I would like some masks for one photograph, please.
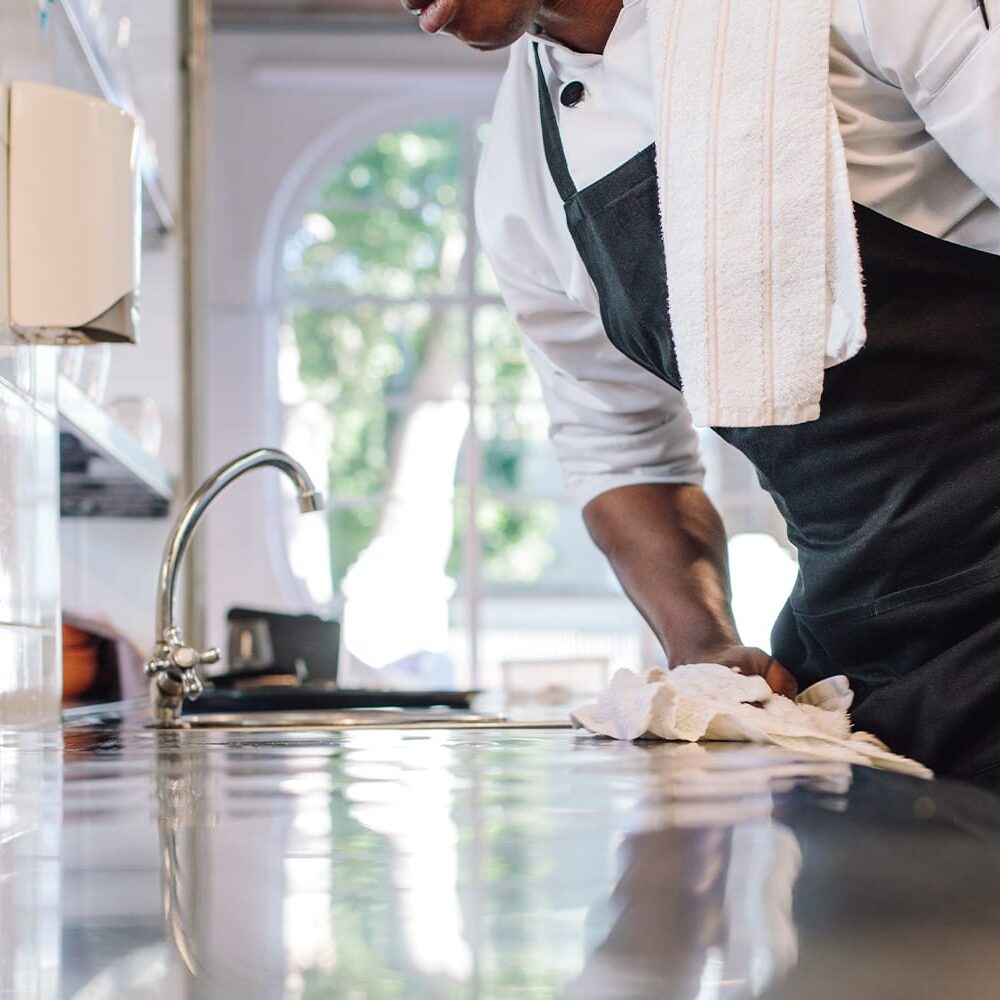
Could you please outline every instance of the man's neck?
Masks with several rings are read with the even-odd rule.
[[[602,54],[623,6],[623,0],[546,0],[542,5],[533,29],[534,34],[551,39],[579,52]]]

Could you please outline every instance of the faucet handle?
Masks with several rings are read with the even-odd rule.
[[[174,631],[166,636],[145,666],[147,676],[156,676],[162,674],[173,674],[175,678],[182,686],[184,696],[191,700],[197,699],[204,690],[204,686],[198,674],[197,668],[202,665],[217,663],[221,658],[221,651],[215,647],[200,651],[182,641],[178,632]]]
[[[171,651],[173,663],[182,670],[191,670],[200,665],[217,663],[221,658],[221,651],[217,648],[211,648],[204,651],[199,651],[193,647],[181,644],[174,647]]]
[[[191,700],[197,699],[202,693],[204,689],[203,683],[194,669],[186,669],[182,671],[182,684],[185,697]]]
[[[218,662],[221,658],[221,651],[215,647],[200,651],[190,646],[181,644],[174,646],[171,650],[171,658],[174,665],[180,669],[182,682],[185,696],[191,700],[197,699],[205,689],[197,671],[197,667]]]

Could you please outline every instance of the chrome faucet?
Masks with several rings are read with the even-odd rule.
[[[180,713],[184,697],[194,701],[203,692],[203,685],[197,667],[218,662],[221,656],[219,649],[200,651],[185,643],[174,617],[177,571],[197,524],[215,497],[237,478],[258,467],[273,466],[286,474],[296,485],[300,510],[304,513],[323,510],[323,498],[302,466],[282,451],[264,448],[243,455],[216,471],[188,499],[167,541],[158,577],[156,627],[156,643],[144,670],[151,679],[151,701],[156,725],[165,728],[181,727]]]

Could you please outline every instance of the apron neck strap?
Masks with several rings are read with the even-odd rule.
[[[564,203],[568,202],[578,193],[569,169],[559,129],[558,122],[542,64],[539,43],[534,41],[533,45],[537,76],[542,133],[545,156],[551,176]]]

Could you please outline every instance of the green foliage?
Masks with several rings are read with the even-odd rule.
[[[466,244],[465,219],[459,210],[426,206],[422,211],[408,211],[382,206],[371,206],[359,211],[351,210],[312,212],[305,216],[302,225],[286,245],[284,260],[290,288],[303,291],[322,289],[361,295],[376,295],[397,299],[455,293],[457,280],[448,263],[463,256]]]
[[[286,279],[293,290],[323,289],[404,299],[429,295],[454,293],[466,244],[466,221],[462,199],[461,125],[455,121],[445,121],[385,134],[338,169],[325,182],[297,231],[287,240],[284,257]]]
[[[444,337],[446,351],[460,362],[465,354],[465,333],[461,315],[455,310],[436,310],[421,302],[385,306],[365,303],[334,310],[299,306],[293,310],[290,317],[300,354],[300,377],[313,396],[329,405],[362,401],[380,405],[390,397],[403,397],[413,390],[415,380],[423,365],[432,331]]]
[[[328,512],[328,520],[330,532],[330,552],[332,576],[335,581],[341,581],[348,570],[371,540],[378,526],[380,514],[379,508],[368,506],[333,509]]]
[[[405,209],[423,203],[455,204],[463,190],[462,121],[446,119],[422,124],[383,134],[330,175],[321,187],[320,196],[323,202],[332,203],[361,198],[389,202]]]
[[[482,552],[482,574],[488,584],[501,587],[523,586],[539,579],[555,555],[549,539],[558,519],[555,505],[546,501],[536,501],[515,505],[488,495],[481,498],[477,508],[476,533]],[[461,485],[456,488],[455,523],[455,541],[447,566],[448,575],[461,577],[464,554],[463,541],[468,529],[469,507],[467,487]]]
[[[542,501],[516,506],[487,497],[479,505],[477,527],[485,552],[484,573],[488,581],[495,584],[516,585],[539,579],[554,556],[554,551],[548,540],[557,522],[554,504]]]

